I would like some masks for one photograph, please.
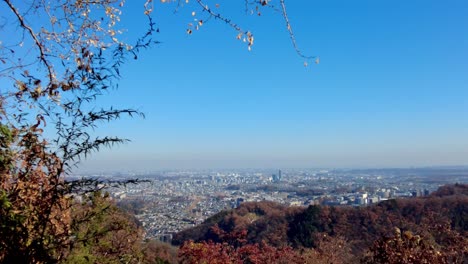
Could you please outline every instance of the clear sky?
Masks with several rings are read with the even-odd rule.
[[[155,37],[162,43],[142,53],[137,61],[130,61],[122,70],[123,75],[119,89],[100,99],[99,104],[117,107],[133,107],[145,112],[146,118],[124,119],[97,129],[96,134],[121,136],[131,139],[131,143],[100,152],[82,164],[83,170],[155,170],[167,168],[269,168],[314,167],[397,167],[451,165],[468,165],[468,0],[443,1],[427,0],[402,1],[348,0],[306,1],[290,0],[286,2],[299,46],[304,53],[320,56],[320,65],[303,66],[303,60],[296,55],[280,14],[266,9],[260,17],[245,14],[243,0],[216,1],[220,5],[219,11],[254,33],[255,43],[250,53],[245,44],[235,38],[237,34],[223,23],[212,20],[191,35],[186,34],[187,24],[194,20],[190,13],[195,10],[197,18],[206,19],[197,8],[187,7],[174,14],[174,5],[156,5],[155,21],[161,32]],[[128,8],[124,10],[123,24],[130,35],[141,33],[144,21],[135,17],[141,8],[127,1]]]

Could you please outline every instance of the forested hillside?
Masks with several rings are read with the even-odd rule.
[[[332,255],[338,252],[333,246],[342,245],[340,262],[355,261],[368,261],[373,262],[375,257],[382,261],[386,258],[390,263],[392,250],[415,257],[420,254],[429,261],[462,263],[468,261],[468,185],[457,184],[442,187],[428,197],[388,200],[372,206],[364,207],[332,207],[310,206],[306,208],[287,207],[271,202],[245,203],[236,209],[219,213],[198,226],[175,235],[174,244],[178,245],[194,243],[186,241],[194,241],[204,245],[209,241],[215,244],[232,243],[232,235],[243,238],[242,242],[233,246],[258,245],[264,244],[283,249],[290,246],[299,253],[311,248],[324,255]],[[397,258],[395,264],[402,260]],[[413,245],[412,239],[418,242]]]

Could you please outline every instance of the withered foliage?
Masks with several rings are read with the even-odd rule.
[[[192,264],[199,263],[224,263],[228,264],[232,263],[250,263],[254,264],[269,263],[285,264],[290,263],[304,263],[304,258],[290,247],[282,247],[278,248],[269,245],[264,242],[252,244],[248,244],[246,239],[247,231],[243,230],[227,233],[218,227],[214,225],[213,232],[223,239],[223,243],[216,243],[212,241],[195,243],[194,241],[190,240],[184,243],[179,250],[179,259],[180,263]]]
[[[21,135],[18,131],[10,132],[3,126],[2,146],[1,150],[2,160],[0,175],[0,214],[1,218],[0,229],[0,260],[10,263],[54,262],[50,255],[61,245],[68,243],[71,221],[69,207],[69,200],[64,194],[64,180],[60,175],[62,163],[59,157],[46,151],[44,141],[39,141],[34,131],[29,131]],[[15,141],[18,147],[12,147]]]
[[[468,184],[456,184],[442,187],[429,197],[390,200],[366,207],[332,207],[310,206],[306,208],[292,208],[269,202],[252,202],[241,204],[239,208],[213,216],[199,226],[178,233],[174,238],[175,243],[182,244],[181,253],[188,254],[194,259],[203,253],[209,254],[201,258],[216,258],[212,254],[225,254],[225,250],[241,247],[246,243],[256,248],[263,243],[278,250],[290,246],[294,249],[295,254],[299,254],[300,263],[466,263],[468,259],[468,194]],[[243,237],[240,242],[232,237]],[[184,259],[189,258],[183,254]],[[238,263],[229,259],[233,263]]]
[[[146,30],[141,37],[129,42],[123,41],[125,29],[121,28],[120,21],[126,6],[125,0],[101,0],[97,1],[73,0],[43,1],[0,0],[0,7],[2,11],[0,49],[0,250],[0,262],[11,263],[51,263],[62,261],[77,243],[73,231],[72,211],[77,196],[98,191],[108,184],[117,185],[130,182],[105,182],[93,179],[68,181],[66,176],[82,158],[103,147],[126,142],[125,139],[110,136],[96,137],[90,132],[102,122],[109,122],[124,116],[143,116],[141,112],[131,109],[99,108],[95,100],[109,89],[116,87],[120,76],[120,67],[129,58],[136,59],[140,51],[158,43],[152,37],[158,30],[153,22],[152,14],[157,4],[173,4],[176,10],[183,7],[190,8],[197,21],[194,25],[189,25],[190,32],[197,30],[210,20],[224,22],[234,29],[237,38],[243,40],[250,50],[255,41],[253,35],[219,13],[222,8],[218,3],[209,4],[201,0],[183,1],[159,0],[141,0],[141,15],[147,18]],[[284,0],[270,1],[244,0],[247,13],[260,14],[260,8],[268,7],[279,12],[284,19],[293,44],[298,54],[305,59],[313,59],[302,54],[297,47],[293,32],[287,15]]]
[[[9,39],[1,39],[0,54],[2,88],[0,94],[1,157],[0,174],[1,223],[0,230],[0,261],[7,263],[52,263],[62,260],[73,245],[71,225],[71,210],[74,194],[98,190],[99,180],[67,182],[66,175],[81,158],[102,147],[126,141],[115,137],[92,137],[89,131],[103,121],[111,121],[123,115],[139,115],[137,111],[129,109],[103,109],[95,111],[86,110],[103,91],[115,85],[119,75],[118,69],[128,55],[137,53],[140,49],[148,47],[152,44],[153,25],[149,17],[148,32],[132,46],[116,40],[114,29],[118,24],[122,1],[35,1],[29,2],[5,0],[1,2],[7,24],[1,29],[11,34]]]
[[[419,235],[415,235],[410,231],[406,231],[402,232],[399,228],[395,228],[394,235],[389,237],[384,237],[376,241],[367,254],[362,258],[362,263],[384,263],[395,264],[400,263],[404,264],[413,263],[465,263],[468,259],[468,239],[458,233],[453,231],[449,226],[445,226],[437,225],[438,229],[444,233],[444,236],[449,236],[451,241],[451,245],[442,246],[439,244],[433,243],[426,237]]]

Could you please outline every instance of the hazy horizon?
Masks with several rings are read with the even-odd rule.
[[[190,10],[181,9],[175,16],[171,11],[174,5],[158,5],[156,26],[161,30],[155,38],[163,43],[141,53],[137,61],[129,61],[121,70],[123,75],[118,88],[97,101],[100,107],[135,108],[145,113],[146,118],[123,119],[95,130],[97,135],[114,135],[131,139],[130,143],[92,155],[81,167],[95,169],[250,167],[405,167],[468,164],[468,40],[468,2],[413,1],[379,2],[367,0],[358,2],[338,1],[289,1],[287,7],[299,47],[304,53],[319,56],[320,64],[309,61],[309,67],[303,67],[303,60],[295,54],[281,16],[271,10],[265,10],[260,17],[244,14],[242,3],[221,2],[218,10],[255,34],[255,43],[249,53],[244,42],[236,40],[237,33],[221,22],[209,21],[199,30],[190,35],[186,33],[187,23],[193,20]],[[122,17],[122,24],[132,36],[138,34],[144,21],[132,18],[135,12],[141,12],[141,7],[129,2]]]
[[[290,163],[274,161],[264,162],[253,161],[249,163],[243,162],[234,163],[236,161],[228,160],[222,162],[216,161],[206,162],[201,162],[196,159],[179,160],[179,161],[173,159],[164,161],[158,160],[149,161],[147,160],[140,161],[130,160],[124,161],[106,160],[104,158],[85,162],[73,171],[76,173],[95,173],[100,172],[104,173],[113,172],[139,172],[181,171],[186,170],[200,171],[247,170],[305,170],[328,169],[351,170],[360,169],[440,169],[461,168],[468,167],[468,163],[460,163],[406,164],[377,164],[373,165],[359,164],[341,164],[332,163],[326,164],[324,163],[320,164],[311,162],[309,163],[297,161]],[[140,164],[148,164],[151,163],[151,166],[144,166]]]

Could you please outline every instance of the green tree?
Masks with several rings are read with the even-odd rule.
[[[297,247],[303,246],[304,247],[311,247],[315,246],[314,240],[314,236],[316,233],[324,231],[322,227],[321,215],[320,214],[321,210],[319,206],[314,206],[310,205],[305,211],[294,216],[292,220],[289,225],[288,236],[291,242]]]
[[[142,257],[141,247],[143,231],[137,224],[136,220],[132,220],[130,216],[114,205],[107,195],[100,192],[96,192],[83,196],[83,201],[72,206],[72,223],[71,228],[72,234],[73,246],[64,263],[138,263]]]

